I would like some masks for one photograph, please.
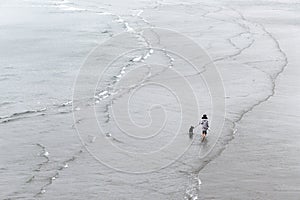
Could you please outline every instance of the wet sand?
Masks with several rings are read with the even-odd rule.
[[[0,116],[0,145],[2,150],[0,154],[0,199],[181,199],[296,199],[299,195],[299,105],[299,57],[299,35],[299,5],[290,1],[255,1],[251,2],[235,1],[157,1],[153,2],[117,1],[104,2],[100,0],[82,1],[30,0],[22,2],[6,0],[1,6],[0,16],[6,18],[0,24],[1,79]],[[198,74],[177,58],[173,57],[164,50],[151,52],[151,45],[142,38],[139,29],[161,27],[177,31],[189,37],[207,52],[219,70],[225,91],[226,114],[225,125],[219,139],[212,126],[206,142],[200,143],[200,128],[195,128],[195,140],[191,143],[185,130],[199,121],[197,114],[188,107],[192,105],[189,96],[182,101],[186,107],[185,123],[180,127],[181,112],[177,101],[168,90],[153,86],[148,88],[141,87],[146,79],[176,86],[173,91],[185,92],[186,88],[170,69],[177,69],[190,82],[198,101],[199,114],[206,112],[211,120],[212,106],[201,75],[205,74],[205,68]],[[122,32],[131,36],[121,44],[143,47],[145,51],[129,54],[106,73],[105,80],[98,85],[96,92],[79,104],[72,102],[75,79],[89,52],[100,43]],[[101,153],[105,152],[105,158],[117,165],[126,164],[127,169],[139,171],[168,162],[173,163],[164,169],[144,174],[131,174],[118,171],[93,157],[86,147],[93,147],[99,139],[108,141],[124,150],[147,153],[160,148],[167,144],[174,135],[179,138],[174,149],[157,157],[140,157],[138,161],[100,147],[95,147]],[[149,114],[149,109],[163,107],[168,115],[166,126],[157,139],[148,143],[134,140],[120,130],[117,122],[121,122],[130,134],[145,137],[151,136],[165,116],[156,110]],[[74,121],[73,115],[85,109],[94,110],[107,135],[98,134],[89,122],[95,115],[84,115]],[[132,115],[135,123],[131,124],[123,106],[131,92],[131,85],[145,89],[133,98]],[[139,63],[158,63],[163,66],[150,69],[146,68],[130,73]],[[110,107],[111,102],[120,103],[119,112],[121,119],[111,117],[114,110]],[[76,124],[81,124],[86,137],[84,143],[78,138]],[[154,127],[144,132],[139,131],[142,126],[149,124],[153,116]],[[88,83],[97,75],[88,73],[83,85],[90,89]],[[190,148],[177,160],[177,151],[190,144]],[[180,48],[185,49],[184,42],[168,40]],[[192,51],[188,54],[196,59],[198,51]],[[152,42],[159,41],[161,35],[157,35]]]
[[[291,15],[280,16],[280,9],[276,10],[269,8],[258,9],[255,11],[250,9],[247,14],[247,8],[241,6],[239,9],[244,10],[245,16],[258,22],[265,24],[265,26],[277,39],[283,51],[287,54],[288,64],[285,69],[278,77],[275,83],[275,90],[271,97],[266,101],[255,107],[251,112],[247,113],[244,117],[238,124],[234,138],[218,158],[210,163],[201,171],[199,175],[202,181],[202,185],[200,195],[201,199],[291,199],[295,200],[300,198],[300,161],[299,157],[300,149],[299,121],[300,111],[299,101],[300,99],[300,90],[299,77],[300,73],[299,62],[299,49],[296,44],[300,43],[299,30],[300,32],[299,24],[293,22],[299,22],[300,17],[299,13],[287,12]],[[265,13],[271,13],[266,18]],[[288,24],[284,22],[290,22],[293,24]]]

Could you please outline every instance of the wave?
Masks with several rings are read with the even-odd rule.
[[[33,110],[27,110],[19,112],[16,112],[9,115],[4,116],[0,116],[0,124],[2,123],[6,123],[24,119],[41,116],[43,116],[47,114],[51,115],[60,114],[69,114],[73,112],[72,107],[73,102],[72,100],[68,100],[67,102],[49,105],[46,106],[48,107],[45,107]],[[9,104],[13,104],[16,102],[2,102],[1,104],[0,102],[0,106],[11,105]]]
[[[58,8],[59,10],[73,12],[78,12],[87,11],[87,10],[78,6],[74,3],[70,1],[66,0],[57,1],[55,0],[53,1],[51,1],[52,6]]]
[[[83,151],[81,150],[77,152],[76,155],[72,156],[64,161],[61,162],[61,166],[58,167],[54,169],[52,169],[54,172],[54,174],[46,178],[46,182],[39,190],[39,192],[34,195],[34,197],[38,197],[42,195],[47,192],[47,188],[53,184],[55,180],[59,178],[60,171],[62,171],[68,168],[70,163],[74,162]]]
[[[34,110],[28,110],[20,112],[17,112],[7,116],[1,116],[0,119],[0,124],[18,120],[27,118],[32,117],[41,116],[45,115],[45,110],[46,112],[47,108],[40,108],[42,109]]]
[[[0,105],[0,106],[4,106],[9,105],[14,103],[16,102],[10,101],[3,101],[5,102],[1,102]],[[1,120],[1,116],[0,118]]]
[[[7,116],[4,116],[0,117],[0,119],[5,119],[15,117],[29,114],[43,112],[47,110],[47,108],[41,108],[43,109],[33,110],[28,110],[20,112],[17,112]]]
[[[48,167],[46,170],[46,166],[50,164],[51,160],[50,159],[50,154],[47,150],[46,146],[43,145],[39,143],[35,145],[42,149],[39,153],[39,156],[45,159],[43,162],[39,163],[37,168],[33,170],[34,174],[26,181],[26,184],[32,184],[36,181],[35,180],[39,181],[43,180],[44,184],[39,188],[37,193],[32,196],[35,198],[40,196],[47,192],[47,188],[54,183],[55,180],[59,178],[60,171],[62,171],[68,168],[70,163],[74,162],[79,156],[83,151],[84,150],[80,150],[77,152],[72,156],[62,161],[52,169]],[[50,172],[50,175],[46,175]]]
[[[40,171],[42,167],[46,165],[48,162],[49,164],[50,159],[49,158],[49,153],[46,149],[46,147],[39,143],[38,143],[35,145],[39,147],[43,150],[39,153],[39,156],[43,157],[44,159],[45,157],[45,161],[41,163],[39,163],[37,168],[33,170],[36,171]]]

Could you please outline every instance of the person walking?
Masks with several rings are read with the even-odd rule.
[[[206,114],[203,114],[203,115],[199,123],[201,126],[202,124],[202,140],[203,142],[207,134],[208,128],[209,130],[209,125],[208,118]]]

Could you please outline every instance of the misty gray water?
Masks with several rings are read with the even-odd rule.
[[[7,199],[197,199],[201,198],[201,178],[197,175],[206,165],[219,156],[233,138],[237,125],[245,114],[274,95],[275,81],[288,65],[288,58],[278,41],[264,25],[247,19],[242,12],[231,7],[231,3],[186,1],[113,1],[109,2],[72,0],[40,1],[36,0],[16,1],[5,0],[0,3],[0,146],[0,199]],[[201,114],[206,112],[210,117],[214,106],[209,100],[211,95],[199,73],[191,68],[186,67],[186,63],[164,50],[159,51],[150,48],[160,35],[147,42],[140,34],[141,28],[154,28],[157,27],[170,29],[185,35],[201,46],[215,63],[222,78],[225,93],[224,102],[226,106],[225,122],[220,139],[217,134],[210,134],[206,143],[200,144],[200,129],[195,129],[195,140],[191,141],[183,131],[198,122]],[[116,36],[120,33],[126,33],[130,36],[123,44],[135,45],[143,50],[130,53],[110,67],[95,89],[95,96],[73,103],[73,91],[78,75],[90,52],[101,43]],[[152,160],[143,161],[125,158],[120,154],[97,146],[97,137],[88,131],[93,130],[89,122],[92,116],[80,114],[85,110],[94,109],[98,122],[106,135],[103,138],[125,151],[143,153],[158,151],[175,136],[180,139],[175,148],[182,150],[179,154],[173,149]],[[149,87],[141,87],[148,81],[170,84],[182,92],[188,86],[182,85],[173,68],[189,81],[195,93],[200,114],[189,110],[184,110],[187,114],[183,124],[178,123],[182,120],[182,108],[171,91],[154,84]],[[155,168],[151,173],[133,174],[118,170],[117,163],[132,170]],[[141,88],[130,100],[131,113],[122,112],[125,100],[131,93],[132,88]],[[119,122],[123,128],[134,135],[145,137],[152,140],[135,142],[134,138],[123,134]],[[96,159],[87,149],[103,153],[110,166]],[[276,7],[299,8],[299,4],[276,2]],[[157,68],[138,68],[141,63],[158,63]],[[141,133],[138,128],[148,125],[151,120],[153,127]],[[258,2],[252,5],[267,7],[272,3],[267,1]],[[78,130],[86,132],[83,144],[79,137]],[[192,107],[194,101],[183,101],[185,105]],[[134,120],[134,124],[128,122],[128,113]],[[152,136],[156,130],[164,134]],[[165,113],[155,109],[163,106]],[[82,85],[89,88],[88,77],[86,83]],[[116,105],[115,110],[111,109],[112,104]],[[164,120],[163,129],[159,129]],[[140,166],[135,163],[146,163]],[[157,163],[161,164],[157,170]]]

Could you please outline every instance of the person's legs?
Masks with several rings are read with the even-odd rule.
[[[202,138],[201,142],[204,141],[205,137],[204,133],[203,135],[202,133]]]
[[[202,136],[202,142],[204,140],[206,135],[206,131],[204,130],[203,129]]]
[[[201,142],[202,140],[202,143],[205,139],[205,134],[203,134]]]

